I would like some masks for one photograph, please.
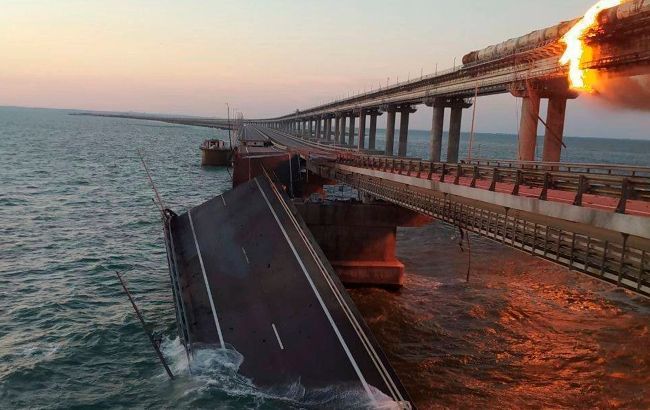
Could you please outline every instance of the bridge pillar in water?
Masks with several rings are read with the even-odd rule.
[[[334,140],[335,144],[339,144],[340,142],[340,120],[338,114],[336,114],[334,118],[333,118],[335,123]]]
[[[365,203],[333,202],[320,204],[296,200],[295,205],[311,232],[343,283],[347,285],[360,285],[396,288],[402,286],[404,275],[404,266],[396,256],[397,226],[417,227],[431,223],[431,218],[396,206],[384,203]]]
[[[410,113],[414,113],[416,110],[412,107],[407,105],[400,107],[400,128],[398,150],[398,157],[404,157],[407,155],[408,133],[409,123],[409,119]]]
[[[321,126],[322,118],[320,117],[316,117],[316,137],[315,135],[316,140],[320,140],[321,138]]]
[[[435,99],[427,104],[433,107],[432,123],[430,137],[430,161],[435,162],[441,162],[441,156],[443,132],[445,108],[444,102],[440,99]]]
[[[378,110],[374,109],[369,112],[370,118],[370,125],[368,139],[368,150],[376,150],[376,137],[377,121],[377,117],[382,114]]]
[[[455,99],[448,102],[451,109],[447,153],[447,163],[458,163],[459,157],[459,151],[461,131],[462,117],[463,109],[471,107],[471,103],[466,102],[464,99]]]
[[[342,114],[340,118],[340,139],[339,143],[342,145],[346,145],[346,120],[347,118],[345,114]]]
[[[331,134],[331,118],[328,116],[323,116],[324,120],[323,124],[324,130],[323,128],[322,136],[323,140],[328,141],[330,140]]]
[[[394,146],[395,120],[396,111],[395,107],[390,106],[386,110],[388,114],[387,119],[386,134],[386,138],[385,155],[389,156],[393,156]]]
[[[559,96],[549,98],[548,104],[546,124],[544,139],[543,154],[542,160],[545,162],[560,162],[563,138],[567,99],[566,97]]]
[[[354,112],[351,112],[349,119],[350,117],[349,132],[348,145],[353,146],[354,144],[356,128],[356,117]]]
[[[452,107],[451,109],[450,122],[447,155],[447,163],[458,163],[461,128],[462,116],[462,107]]]
[[[359,133],[358,150],[364,150],[365,148],[365,137],[366,131],[365,133],[366,125],[366,110],[362,109],[360,110],[359,119]]]
[[[522,95],[522,102],[518,141],[518,160],[523,161],[534,161],[537,139],[537,132],[539,116],[540,102],[540,96],[535,93],[526,93]]]

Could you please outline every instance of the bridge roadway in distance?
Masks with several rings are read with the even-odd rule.
[[[472,164],[450,164],[365,154],[349,147],[326,144],[293,136],[284,131],[253,126],[276,143],[299,154],[305,159],[308,170],[325,178],[345,183],[376,198],[434,217],[504,244],[551,261],[646,296],[650,295],[650,167],[590,166],[600,173],[589,173],[584,164],[523,164],[507,161],[500,167],[482,167]],[[630,199],[620,197],[631,192]]]
[[[256,386],[277,391],[297,383],[307,389],[333,389],[338,393],[356,393],[367,398],[367,403],[374,404],[388,399],[399,403],[402,408],[412,408],[407,394],[330,265],[286,195],[266,176],[260,176],[179,216],[170,216],[166,223],[166,234],[172,279],[180,329],[190,356],[201,347],[233,348],[244,356],[238,373],[251,379]]]

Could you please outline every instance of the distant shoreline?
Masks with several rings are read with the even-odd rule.
[[[109,118],[115,118],[132,119],[165,122],[165,119],[179,119],[213,121],[226,120],[223,118],[209,117],[164,113],[151,113],[131,111],[107,111],[69,108],[58,108],[38,107],[22,106],[0,105],[0,109],[37,110],[62,111],[66,112],[70,115],[91,116]],[[564,138],[593,139],[619,141],[645,141],[650,142],[650,135],[648,138],[638,137],[612,137],[590,136],[565,135]],[[517,133],[507,132],[475,132],[475,135],[487,135],[510,136],[517,137]],[[413,128],[408,131],[422,132],[427,133],[431,130]],[[462,136],[468,135],[469,131],[461,132]],[[180,124],[178,125],[199,126],[190,124]],[[378,127],[378,130],[386,130]]]

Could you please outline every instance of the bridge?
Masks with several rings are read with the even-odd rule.
[[[650,249],[650,168],[599,164],[572,164],[560,162],[567,100],[579,96],[569,85],[567,68],[557,63],[565,47],[560,40],[578,20],[572,20],[464,55],[462,66],[274,118],[245,121],[268,139],[301,157],[308,172],[326,179],[350,185],[372,197],[439,219],[497,241],[642,294],[649,295],[648,256]],[[583,69],[624,76],[646,72],[650,67],[650,2],[630,1],[599,14],[596,27],[586,34],[585,43],[592,49],[591,58],[581,63]],[[460,126],[463,110],[471,106],[473,98],[498,93],[509,93],[523,99],[518,139],[518,158],[511,160],[459,159]],[[407,158],[409,117],[420,105],[433,106],[429,160]],[[377,117],[387,113],[386,146],[376,147]],[[451,108],[446,161],[441,160],[445,108]],[[534,161],[538,126],[541,121],[545,127],[542,161]],[[546,122],[539,116],[540,98],[549,98]],[[394,140],[397,113],[399,117],[399,137],[396,153]]]
[[[292,385],[316,389],[336,385],[348,392],[360,391],[370,405],[389,399],[403,408],[413,407],[406,392],[348,296],[343,285],[400,286],[404,267],[394,256],[396,226],[417,226],[435,219],[644,296],[650,296],[650,167],[560,162],[567,99],[579,97],[567,81],[567,69],[557,63],[563,47],[559,39],[575,24],[573,20],[467,54],[460,67],[276,117],[227,123],[222,120],[130,116],[126,117],[212,127],[233,127],[238,142],[233,165],[233,189],[179,216],[167,209],[164,220],[166,243],[179,332],[190,357],[206,346],[236,350],[245,356],[239,371],[259,386]],[[583,68],[626,76],[650,68],[650,3],[632,0],[598,15],[598,25],[584,40],[593,50],[591,60],[582,62]],[[507,160],[459,158],[461,114],[480,96],[506,92],[523,99],[516,158]],[[422,105],[433,107],[429,159],[407,158],[409,115]],[[340,203],[329,197],[325,188],[334,185],[351,187],[355,201]],[[534,161],[537,127],[540,120],[545,126],[543,161]],[[442,161],[442,131],[446,107],[451,109],[447,158]],[[377,147],[377,116],[387,113],[386,146]],[[539,115],[540,99],[549,98],[546,122]],[[398,148],[394,151],[396,118],[399,113]]]
[[[525,36],[469,53],[463,57],[463,65],[441,72],[375,90],[315,107],[304,109],[275,118],[253,121],[258,124],[361,149],[376,150],[376,117],[387,113],[386,146],[378,149],[388,155],[394,155],[396,114],[400,113],[397,156],[405,157],[408,140],[409,116],[421,105],[433,106],[431,133],[430,160],[440,162],[445,109],[450,108],[449,139],[446,159],[449,164],[458,162],[461,122],[464,109],[471,107],[471,98],[501,93],[509,93],[522,98],[522,104],[519,134],[518,160],[534,161],[538,122],[543,121],[545,126],[542,161],[555,162],[560,161],[567,100],[579,95],[568,86],[567,68],[557,63],[565,47],[559,40],[578,20],[571,20],[552,27],[534,31]],[[650,2],[634,0],[600,14],[598,28],[589,33],[586,43],[593,51],[591,59],[582,63],[583,68],[614,74],[626,75],[648,69],[650,65]],[[550,100],[545,122],[539,116],[541,97]],[[366,145],[366,127],[368,127],[368,141]]]
[[[331,181],[347,184],[375,198],[427,215],[504,244],[644,295],[650,296],[650,277],[648,268],[650,251],[650,167],[486,160],[474,160],[459,164],[392,157],[348,151],[315,141],[308,141],[283,131],[260,127],[255,129],[271,140],[302,157],[309,172]]]

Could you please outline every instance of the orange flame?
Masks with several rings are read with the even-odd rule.
[[[562,37],[561,41],[566,44],[567,48],[559,61],[561,65],[569,65],[569,77],[572,89],[587,91],[592,91],[592,88],[588,81],[585,70],[581,69],[581,63],[586,51],[589,47],[585,45],[583,39],[586,32],[596,25],[596,20],[600,12],[604,10],[621,4],[624,0],[600,0],[597,4],[593,5],[577,23]]]

